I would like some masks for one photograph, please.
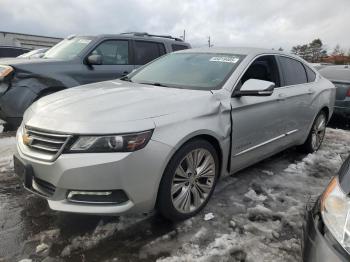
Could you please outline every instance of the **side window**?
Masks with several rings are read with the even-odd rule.
[[[181,50],[188,49],[188,46],[177,44],[172,44],[172,49],[173,51],[177,51]]]
[[[265,55],[267,56],[262,56],[256,59],[249,67],[244,74],[241,79],[241,84],[250,79],[255,79],[269,81],[275,83],[276,87],[280,87],[280,80],[278,68],[275,57],[272,55]]]
[[[280,56],[279,59],[282,69],[284,80],[284,84],[285,86],[302,84],[308,82],[307,79],[306,71],[302,63],[294,59]]]
[[[143,65],[165,54],[165,48],[163,44],[154,42],[144,41],[135,41],[135,45],[136,49],[135,52],[136,64],[139,65]]]
[[[308,82],[314,82],[316,78],[316,74],[313,70],[308,67],[309,66],[304,65],[307,75]]]
[[[129,64],[129,48],[128,41],[126,40],[107,40],[98,45],[92,52],[91,54],[100,55],[102,56],[102,64],[105,65],[124,65]]]

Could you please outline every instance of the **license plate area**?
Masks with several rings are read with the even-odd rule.
[[[52,197],[56,190],[55,186],[47,182],[36,177],[35,177],[33,169],[31,165],[26,164],[14,155],[14,167],[15,173],[19,176],[22,181],[25,188],[33,193],[34,193],[46,198]]]
[[[14,157],[14,171],[19,177],[22,181],[25,187],[29,189],[31,188],[33,176],[33,170],[31,166],[26,164],[19,159],[15,156]]]

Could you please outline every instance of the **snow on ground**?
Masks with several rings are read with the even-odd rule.
[[[41,199],[34,197],[27,198],[28,207],[24,207],[25,222],[32,221],[34,229],[39,224],[40,231],[28,237],[27,242],[36,241],[34,246],[27,245],[16,257],[25,258],[33,258],[36,262],[48,256],[55,261],[147,261],[171,262],[176,261],[200,261],[204,262],[237,261],[300,261],[300,242],[303,217],[305,205],[309,198],[320,195],[331,176],[336,174],[343,161],[350,152],[350,132],[328,128],[324,143],[318,152],[308,155],[302,155],[292,148],[219,182],[212,198],[205,209],[196,216],[186,221],[174,224],[165,221],[155,216],[129,216],[108,219],[88,216],[74,216],[50,211]],[[14,147],[14,138],[0,138],[0,181],[12,173],[12,155]],[[51,229],[58,233],[55,238],[46,236]],[[30,211],[41,205],[40,212]]]
[[[15,144],[15,138],[13,137],[6,137],[0,139],[0,177],[3,176],[8,176],[10,171],[12,171],[13,167],[13,158],[12,156],[14,152]]]
[[[0,119],[0,133],[2,133],[4,128],[4,124],[3,126],[4,122]]]
[[[105,240],[109,238],[118,231],[123,230],[127,228],[141,220],[143,216],[135,216],[133,217],[122,217],[119,219],[115,219],[111,222],[105,223],[101,220],[93,231],[92,233],[88,233],[82,236],[77,236],[70,240],[70,244],[64,247],[61,253],[61,256],[64,257],[70,256],[72,253],[81,250],[89,250],[96,247],[100,243]]]

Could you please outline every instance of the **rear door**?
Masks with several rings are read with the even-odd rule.
[[[98,44],[85,58],[85,59],[90,55],[101,55],[102,59],[102,65],[92,65],[92,66],[85,64],[81,73],[80,77],[80,81],[83,84],[87,83],[103,81],[107,80],[116,79],[131,72],[134,68],[131,57],[131,45],[129,40],[125,39],[108,39],[110,40],[105,40]]]
[[[135,63],[135,67],[138,67],[148,63],[157,58],[165,54],[166,52],[165,47],[163,43],[150,41],[138,40],[134,40],[134,49]]]
[[[282,74],[282,86],[279,88],[284,91],[281,98],[283,101],[283,105],[285,112],[285,132],[293,133],[290,137],[286,137],[287,143],[293,143],[293,141],[303,138],[308,131],[309,126],[312,124],[313,118],[315,116],[317,108],[313,107],[312,103],[316,93],[317,87],[315,83],[316,75],[308,66],[303,64],[302,62],[290,57],[284,56],[278,56],[279,67],[280,67]]]

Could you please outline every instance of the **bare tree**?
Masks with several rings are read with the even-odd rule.
[[[301,45],[293,46],[291,51],[292,53],[300,56],[304,59],[310,62],[319,62],[321,61],[321,57],[323,57],[327,55],[327,51],[324,49],[324,45],[320,39],[315,39],[310,43]]]
[[[332,55],[337,56],[341,54],[341,48],[339,44],[337,44],[333,50]]]

